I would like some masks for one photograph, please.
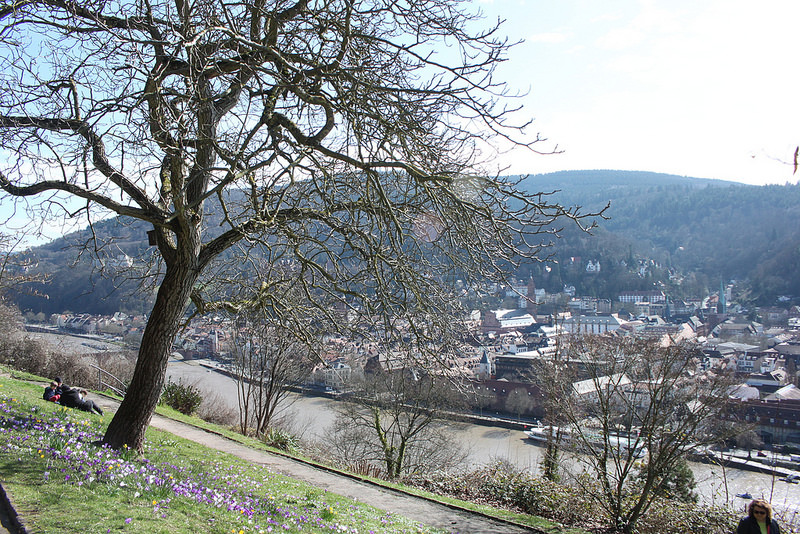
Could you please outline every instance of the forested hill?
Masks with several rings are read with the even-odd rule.
[[[682,287],[671,287],[675,293],[688,295],[705,289],[716,290],[721,280],[747,280],[752,284],[754,300],[761,304],[772,303],[778,294],[800,295],[800,185],[754,186],[719,180],[700,179],[653,173],[617,171],[570,171],[533,176],[526,180],[528,190],[559,190],[553,197],[564,204],[582,206],[585,211],[598,210],[609,201],[608,220],[597,221],[600,226],[593,240],[569,232],[559,245],[558,258],[581,256],[583,260],[596,259],[613,271],[597,278],[610,287],[606,291],[596,287],[597,296],[605,296],[635,282],[619,265],[620,260],[630,265],[630,260],[652,260],[649,273],[637,282],[643,289],[672,275],[675,280],[682,280]]]
[[[522,277],[533,274],[538,286],[551,291],[560,291],[564,285],[574,285],[579,293],[613,299],[618,291],[662,287],[678,298],[717,290],[721,280],[749,280],[754,303],[772,304],[778,295],[800,295],[800,185],[752,186],[729,182],[644,172],[598,170],[594,171],[569,171],[529,176],[523,183],[528,192],[555,192],[552,199],[569,206],[582,206],[583,211],[596,211],[610,202],[609,219],[600,221],[592,236],[567,230],[551,251],[557,263],[524,265],[518,274]],[[115,284],[93,271],[89,253],[75,261],[78,252],[67,244],[86,241],[93,236],[87,230],[32,250],[43,270],[52,276],[51,284],[36,289],[50,298],[17,295],[21,309],[48,313],[64,311],[106,313],[121,310],[139,312],[148,310],[149,304],[131,296],[132,283],[115,290]],[[100,244],[113,237],[114,245],[102,249],[108,263],[123,253],[136,258],[153,250],[148,247],[145,224],[116,218],[94,226]],[[584,267],[589,260],[600,262],[601,272],[588,276]]]

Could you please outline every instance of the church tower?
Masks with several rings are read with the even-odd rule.
[[[532,275],[529,279],[527,287],[526,304],[526,310],[529,314],[535,318],[537,311],[536,299],[535,292],[536,288]]]

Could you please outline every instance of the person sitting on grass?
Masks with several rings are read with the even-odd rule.
[[[75,408],[88,412],[96,412],[102,416],[104,411],[95,403],[91,400],[82,398],[81,392],[85,395],[87,394],[86,390],[79,390],[62,384],[60,403],[61,404],[68,407]]]
[[[51,382],[49,386],[45,387],[43,395],[43,399],[47,401],[56,402],[56,403],[60,400],[61,390],[61,380],[57,378]]]

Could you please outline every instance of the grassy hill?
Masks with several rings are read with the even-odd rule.
[[[19,380],[6,377],[0,370],[0,480],[30,532],[105,532],[154,533],[196,532],[224,533],[293,532],[407,533],[442,532],[422,524],[270,471],[265,467],[153,428],[148,429],[144,456],[97,447],[92,443],[100,438],[108,421],[98,416],[63,407],[41,400],[41,380]],[[449,499],[438,498],[456,506],[476,509],[483,514],[517,520],[543,533],[586,534],[578,529],[564,528],[540,518]],[[224,434],[240,443],[264,450],[265,444],[163,408],[158,411]]]

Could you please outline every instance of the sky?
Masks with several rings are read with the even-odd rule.
[[[548,138],[537,146],[544,152],[557,150],[561,153],[544,156],[520,149],[502,154],[495,166],[505,174],[537,174],[561,170],[608,169],[652,171],[691,177],[720,179],[758,185],[798,183],[800,172],[793,174],[793,154],[800,141],[800,0],[572,0],[474,0],[468,7],[481,9],[489,20],[504,19],[503,31],[511,41],[524,41],[510,50],[506,61],[498,69],[497,78],[507,82],[511,91],[523,92],[521,119],[534,119],[528,134]],[[48,229],[47,236],[73,229]],[[0,212],[5,214],[10,207],[0,201]]]
[[[505,19],[504,32],[512,41],[525,40],[513,49],[498,74],[512,89],[528,93],[521,101],[534,123],[530,132],[549,139],[538,146],[545,151],[557,148],[562,153],[542,157],[520,149],[504,155],[499,162],[511,173],[536,173],[581,169],[612,169],[654,171],[692,177],[721,179],[752,184],[797,183],[800,173],[793,175],[793,155],[800,141],[800,4],[797,0],[763,0],[758,2],[734,0],[480,0],[477,4],[489,19]]]

